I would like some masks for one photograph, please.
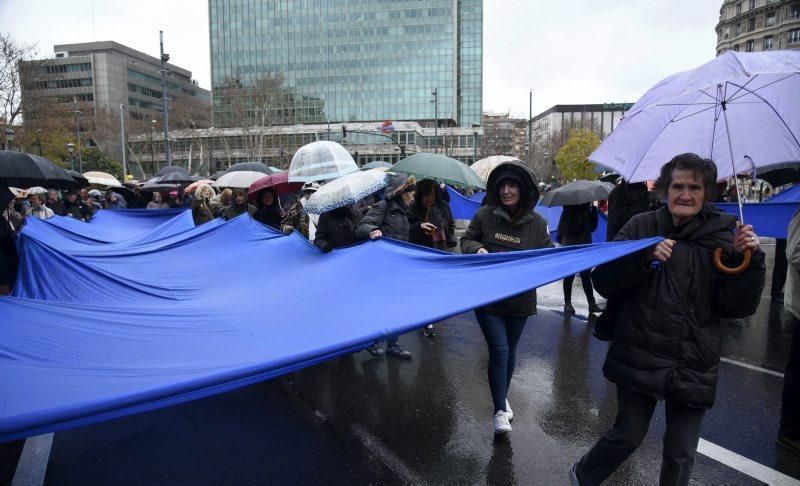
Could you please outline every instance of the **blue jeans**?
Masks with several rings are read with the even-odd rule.
[[[516,347],[519,341],[527,321],[527,316],[502,316],[475,311],[476,317],[486,340],[489,353],[488,378],[494,406],[494,412],[501,410],[505,411],[507,395],[515,365]]]

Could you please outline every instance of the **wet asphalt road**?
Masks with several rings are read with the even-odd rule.
[[[292,484],[322,483],[351,484],[566,484],[566,471],[611,425],[615,411],[615,390],[600,372],[608,345],[591,336],[592,320],[580,316],[568,318],[553,310],[563,306],[560,281],[539,290],[540,313],[529,320],[519,346],[517,368],[509,398],[515,413],[514,430],[507,438],[495,439],[491,422],[492,407],[486,376],[487,349],[472,312],[438,323],[435,338],[425,338],[420,330],[401,337],[401,343],[415,355],[409,362],[373,357],[364,352],[339,358],[270,382],[175,407],[55,434],[46,477],[47,484],[244,484],[267,483]],[[782,378],[727,362],[721,364],[717,403],[706,415],[701,438],[794,478],[800,478],[800,459],[775,446],[779,415]],[[726,358],[782,372],[788,352],[789,319],[781,307],[764,298],[756,316],[730,324],[723,349]],[[659,406],[644,444],[611,479],[612,484],[657,484],[664,420],[663,407]],[[759,484],[763,483],[711,458],[698,453],[693,473],[694,484]],[[585,299],[576,278],[573,300],[579,314],[586,315]],[[13,445],[0,446],[0,461],[6,460]],[[763,295],[769,296],[769,279]]]

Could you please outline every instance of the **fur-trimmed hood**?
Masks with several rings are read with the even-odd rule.
[[[405,174],[399,173],[391,177],[385,189],[385,199],[391,199],[401,195],[405,189],[414,185],[416,181],[414,176],[409,176]]]

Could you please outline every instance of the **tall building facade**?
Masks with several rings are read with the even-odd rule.
[[[430,0],[426,1],[350,0],[209,0],[209,15],[214,125],[219,126],[239,126],[246,124],[278,125],[382,121],[386,120],[415,121],[425,126],[463,127],[480,124],[482,104],[482,0]],[[248,101],[240,102],[234,98],[242,96]]]
[[[716,27],[717,37],[717,56],[729,50],[747,52],[792,49],[800,49],[800,0],[725,0],[720,9],[720,20]]]
[[[114,158],[121,160],[122,147],[119,135],[119,104],[126,105],[125,116],[130,119],[143,120],[160,119],[162,107],[162,85],[159,59],[112,41],[55,45],[53,58],[21,63],[23,115],[27,117],[26,107],[38,102],[66,104],[67,109],[75,113],[76,135],[80,134],[80,144],[94,145],[98,132],[105,128],[114,139],[110,141],[108,148]],[[208,112],[211,106],[210,91],[199,87],[189,70],[167,63],[168,72],[167,95],[170,101],[170,109],[179,104],[189,110]],[[100,125],[113,125],[107,128]]]

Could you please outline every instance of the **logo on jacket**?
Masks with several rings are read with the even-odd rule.
[[[509,235],[507,235],[499,233],[495,233],[494,237],[495,239],[503,242],[510,243],[518,245],[522,242],[521,238]]]

